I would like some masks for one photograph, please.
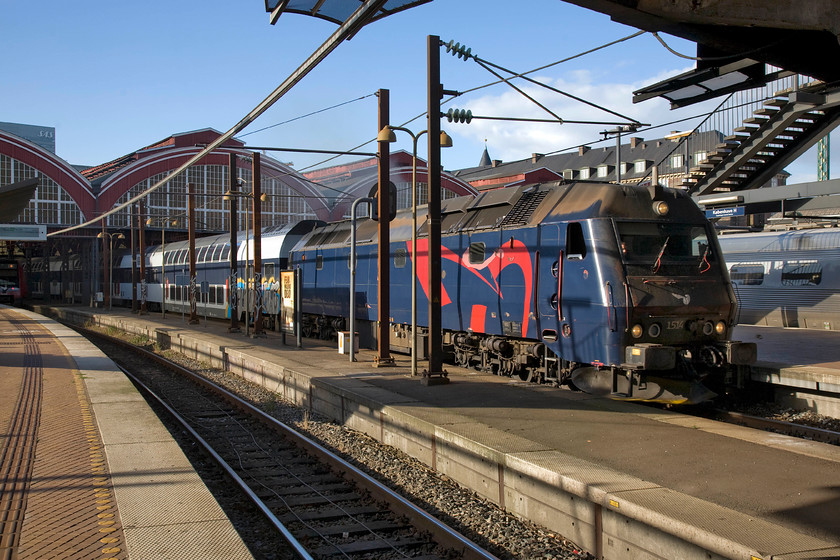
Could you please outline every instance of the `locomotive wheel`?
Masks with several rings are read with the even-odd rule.
[[[517,375],[521,381],[526,382],[535,382],[538,380],[538,376],[533,368],[520,368],[517,373]]]

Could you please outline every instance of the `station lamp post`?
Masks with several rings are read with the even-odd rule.
[[[112,307],[113,285],[113,243],[114,239],[124,239],[125,237],[123,233],[110,233],[103,231],[97,234],[97,238],[103,239],[108,238],[108,243],[107,244],[109,251],[106,259],[103,260],[103,275],[107,276],[105,283],[108,288],[104,293],[107,298],[107,304],[109,311]]]
[[[378,135],[376,141],[396,142],[396,136],[393,132],[397,130],[405,132],[411,136],[413,144],[412,161],[412,242],[411,248],[412,273],[411,296],[411,376],[417,375],[417,296],[416,292],[417,276],[417,206],[418,200],[417,185],[417,148],[419,138],[429,130],[424,130],[416,134],[407,128],[396,126],[384,126]],[[444,131],[440,131],[440,147],[453,147],[452,138]],[[427,178],[430,173],[427,166]]]

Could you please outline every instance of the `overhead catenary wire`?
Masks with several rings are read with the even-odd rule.
[[[114,207],[96,217],[80,224],[64,228],[48,234],[48,237],[60,235],[84,227],[99,223],[109,216],[126,208],[149,195],[202,159],[246,127],[262,114],[295,85],[342,42],[356,33],[371,19],[387,0],[365,0],[345,21],[338,29],[289,76],[271,93],[235,125],[189,159],[168,176],[162,179],[148,189],[125,202]]]
[[[515,74],[512,78],[529,75],[554,66],[580,58],[587,55],[621,43],[647,33],[646,31],[641,30],[624,37],[614,40],[578,53],[518,74]],[[441,101],[440,106],[444,106],[457,97],[463,95],[484,89],[504,82],[503,78],[495,81],[490,82],[468,89],[458,92],[457,95],[451,95],[447,96]],[[301,172],[323,165],[338,158],[340,156],[333,156],[307,166],[300,169]],[[398,125],[405,127],[425,115],[424,111]],[[348,151],[353,151],[361,148],[375,140],[375,137],[349,149]]]

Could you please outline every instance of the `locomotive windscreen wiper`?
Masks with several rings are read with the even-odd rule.
[[[652,272],[657,272],[660,267],[661,263],[661,259],[665,251],[670,240],[670,236],[668,236],[662,246],[656,258],[652,267]]]

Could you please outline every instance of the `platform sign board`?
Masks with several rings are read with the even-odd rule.
[[[25,224],[0,224],[0,240],[5,241],[46,241],[46,235],[47,231],[45,225]]]
[[[733,207],[717,208],[709,209],[705,210],[705,214],[707,218],[721,218],[737,216],[741,216],[745,215],[745,208],[742,206],[738,207]]]
[[[282,323],[281,328],[283,332],[290,333],[295,333],[295,304],[296,300],[295,293],[295,271],[280,271],[280,308],[282,319]]]

